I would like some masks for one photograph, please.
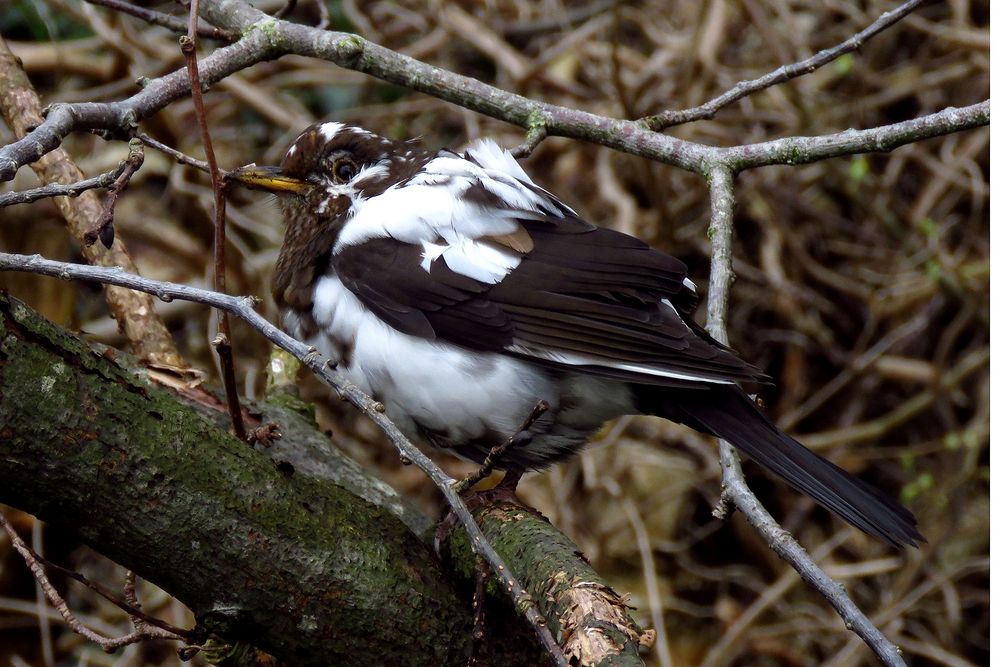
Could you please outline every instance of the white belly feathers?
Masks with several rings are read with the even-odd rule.
[[[474,354],[447,344],[429,341],[399,332],[383,322],[366,308],[335,276],[323,276],[317,284],[313,316],[322,334],[316,348],[340,361],[340,370],[361,388],[386,406],[388,416],[411,438],[419,435],[417,426],[444,434],[449,440],[462,441],[483,437],[490,431],[512,435],[537,402],[544,399],[556,408],[559,402],[559,383],[542,370],[515,359],[492,353]]]

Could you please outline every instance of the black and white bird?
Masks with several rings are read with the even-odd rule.
[[[245,166],[232,175],[237,181],[279,194],[287,228],[273,278],[272,291],[290,333],[336,359],[346,376],[386,406],[386,413],[404,433],[478,462],[517,431],[540,400],[550,408],[529,426],[526,442],[506,453],[501,465],[515,472],[542,468],[577,453],[606,420],[625,414],[655,414],[727,440],[759,464],[865,532],[894,545],[913,545],[922,540],[913,515],[889,496],[815,454],[771,424],[739,386],[767,380],[764,374],[713,339],[691,317],[698,298],[683,263],[628,235],[592,225],[550,193],[535,185],[511,154],[485,139],[463,152],[423,150],[411,142],[395,142],[357,127],[326,121],[309,127],[295,140],[278,167]]]

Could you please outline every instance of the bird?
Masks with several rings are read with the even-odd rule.
[[[393,141],[363,128],[328,120],[308,127],[293,141],[278,166],[247,165],[229,173],[231,181],[276,194],[287,227],[272,277],[272,293],[287,332],[333,358],[346,377],[383,405],[387,415],[403,433],[481,465],[490,452],[517,434],[518,443],[505,451],[499,464],[515,482],[524,471],[543,469],[580,451],[608,419],[631,414],[655,415],[726,440],[758,464],[865,533],[898,548],[924,541],[913,514],[889,495],[821,457],[776,427],[741,386],[770,382],[765,374],[709,335],[693,318],[699,295],[684,263],[633,236],[592,224],[531,179],[512,154],[490,139],[480,139],[465,150],[428,150],[415,141]]]

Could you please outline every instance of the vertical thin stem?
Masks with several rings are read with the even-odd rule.
[[[214,261],[214,290],[222,293],[226,293],[225,270],[225,248],[226,242],[224,182],[216,160],[205,113],[201,83],[196,54],[199,0],[192,0],[190,7],[188,35],[181,38],[181,48],[185,58],[191,82],[191,91],[195,112],[199,125],[212,180],[215,208]],[[235,435],[242,440],[246,440],[247,434],[243,420],[235,376],[235,365],[233,357],[228,313],[218,310],[218,334],[212,342],[219,357],[226,397]]]
[[[722,490],[721,509],[723,514],[728,506],[735,505],[766,540],[769,546],[796,570],[803,579],[822,594],[843,619],[847,627],[863,639],[876,654],[883,664],[893,667],[906,667],[898,648],[890,642],[860,610],[848,596],[844,587],[832,580],[816,563],[799,543],[777,523],[747,486],[736,450],[727,442],[719,440],[722,471]],[[733,280],[732,261],[732,238],[735,207],[734,168],[722,163],[714,163],[709,169],[707,179],[710,190],[711,216],[709,233],[712,249],[706,328],[717,340],[728,344],[726,324],[730,286]]]

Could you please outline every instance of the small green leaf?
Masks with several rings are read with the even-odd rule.
[[[849,172],[850,179],[855,182],[861,182],[869,174],[870,168],[868,160],[866,156],[855,156],[852,160],[850,165]]]
[[[940,227],[933,219],[926,217],[917,222],[917,228],[920,233],[929,238],[935,238],[940,236]]]
[[[962,439],[959,433],[954,431],[947,434],[944,438],[944,445],[946,450],[951,451],[956,451],[962,446]]]
[[[919,474],[916,478],[904,486],[900,493],[901,499],[905,502],[910,502],[933,487],[935,482],[933,473],[925,472]]]
[[[834,69],[839,76],[845,76],[850,73],[853,68],[854,62],[854,56],[850,52],[841,56],[834,61]]]

